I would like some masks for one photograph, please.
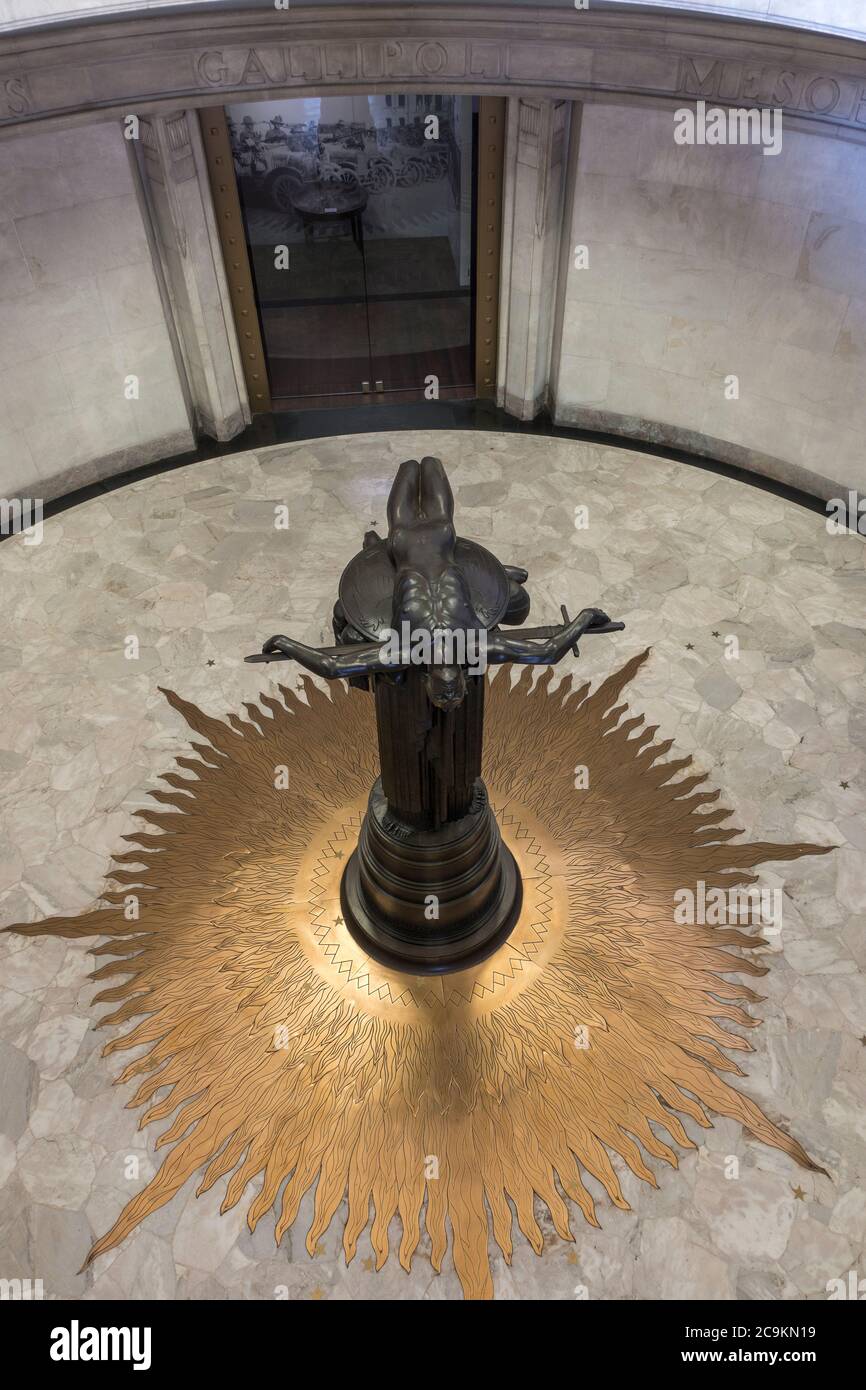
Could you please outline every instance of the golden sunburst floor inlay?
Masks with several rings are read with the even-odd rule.
[[[105,1054],[147,1046],[117,1079],[142,1078],[129,1105],[146,1107],[139,1124],[170,1121],[157,1146],[170,1149],[156,1174],[92,1248],[89,1261],[115,1246],[202,1169],[200,1192],[227,1178],[223,1210],[235,1205],[255,1177],[263,1182],[248,1211],[251,1228],[276,1206],[276,1240],[294,1221],[303,1195],[315,1185],[315,1215],[306,1241],[311,1254],[344,1198],[349,1198],[343,1245],[349,1260],[369,1223],[378,1269],[388,1257],[391,1219],[400,1219],[399,1260],[408,1269],[424,1224],[436,1270],[449,1247],[467,1297],[491,1297],[490,1235],[509,1259],[514,1220],[538,1254],[544,1242],[533,1207],[540,1197],[561,1237],[571,1239],[569,1201],[599,1225],[589,1177],[616,1207],[628,1209],[610,1154],[655,1187],[650,1157],[677,1166],[675,1146],[693,1148],[680,1115],[708,1128],[711,1112],[732,1118],[806,1167],[817,1168],[802,1147],[724,1078],[744,1075],[731,1055],[752,1050],[740,1029],[758,1026],[746,1008],[761,997],[731,975],[760,976],[766,968],[740,952],[764,944],[753,930],[674,921],[674,893],[699,882],[724,890],[755,882],[755,865],[828,851],[813,844],[732,843],[741,832],[721,825],[731,815],[687,757],[663,761],[671,746],[619,699],[648,654],[643,653],[590,693],[589,686],[501,674],[488,685],[484,776],[501,829],[524,878],[523,910],[511,938],[480,966],[440,977],[407,975],[374,963],[354,941],[342,920],[338,889],[378,767],[372,700],[338,683],[326,694],[307,679],[304,701],[285,686],[223,722],[164,692],[198,737],[152,798],[168,809],[148,809],[109,871],[111,885],[91,912],[11,928],[21,933],[107,937],[93,953],[110,958],[92,978],[119,979],[93,1001],[115,1005],[99,1026],[135,1023],[105,1046]],[[588,786],[575,786],[577,766],[588,768]]]

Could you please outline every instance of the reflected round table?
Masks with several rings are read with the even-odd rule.
[[[344,219],[349,221],[354,242],[363,255],[363,228],[362,217],[368,201],[367,192],[357,183],[326,182],[319,179],[304,184],[292,198],[292,206],[301,218],[307,236],[316,224],[329,223]]]

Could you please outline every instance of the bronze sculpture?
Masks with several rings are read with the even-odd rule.
[[[678,1147],[695,1148],[680,1116],[710,1128],[710,1113],[727,1117],[812,1171],[825,1171],[733,1084],[757,993],[735,975],[765,975],[760,937],[698,920],[681,926],[670,908],[689,881],[727,890],[754,883],[757,864],[830,852],[830,846],[742,842],[716,789],[621,697],[649,657],[640,651],[590,693],[523,674],[516,684],[469,674],[463,701],[450,710],[431,702],[423,664],[371,675],[376,709],[340,682],[329,697],[307,683],[306,699],[284,686],[220,720],[166,690],[191,739],[113,858],[105,891],[89,911],[8,928],[27,937],[100,938],[97,1005],[112,1004],[99,1026],[123,1025],[102,1051],[133,1053],[117,1081],[140,1080],[129,1105],[146,1107],[140,1124],[165,1119],[166,1160],[91,1249],[86,1264],[111,1251],[198,1172],[200,1194],[225,1181],[224,1211],[249,1194],[249,1228],[274,1211],[278,1245],[308,1194],[314,1214],[306,1245],[312,1257],[338,1210],[347,1264],[368,1225],[377,1269],[387,1260],[399,1218],[399,1260],[408,1272],[422,1234],[437,1272],[449,1247],[467,1297],[492,1297],[490,1238],[511,1261],[513,1220],[540,1254],[547,1226],[569,1241],[570,1202],[596,1227],[608,1202],[627,1212],[631,1176],[656,1186],[657,1159],[676,1165]],[[395,808],[425,790],[435,813],[459,797],[470,743],[483,698],[488,710],[484,771],[499,818],[492,824],[483,783],[463,820],[463,875],[454,861],[462,825],[446,814],[438,829],[423,829],[424,817],[398,816],[367,793],[380,768]],[[452,550],[477,616],[498,561],[454,536]],[[400,918],[401,896],[444,884],[447,920]],[[506,932],[518,891],[497,840],[499,827],[522,873],[523,909],[500,950],[491,951],[487,929]],[[353,565],[347,567],[336,617],[346,646],[372,638],[351,626]],[[365,557],[391,594],[397,572],[388,549]],[[520,570],[505,584],[505,614],[528,608]],[[343,868],[370,801],[353,876]],[[592,777],[578,793],[571,769],[586,758]],[[292,769],[291,792],[271,772]],[[364,912],[385,941],[365,935]]]
[[[293,659],[325,679],[345,678],[375,695],[381,775],[373,787],[358,846],[343,875],[342,904],[350,929],[376,959],[398,968],[434,972],[463,968],[492,952],[511,931],[521,907],[521,880],[511,854],[502,842],[480,773],[486,667],[492,663],[554,664],[573,651],[582,634],[620,631],[625,625],[593,607],[557,625],[504,633],[499,625],[521,623],[528,615],[527,570],[501,564],[486,548],[457,536],[453,523],[453,495],[440,459],[426,458],[401,463],[388,499],[388,538],[367,532],[362,549],[344,569],[332,618],[337,646],[317,649],[282,635],[272,636],[250,662]]]

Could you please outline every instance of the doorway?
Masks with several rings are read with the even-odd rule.
[[[478,99],[466,96],[396,93],[372,96],[312,97],[232,105],[225,110],[273,410],[472,397],[476,396],[476,187]]]

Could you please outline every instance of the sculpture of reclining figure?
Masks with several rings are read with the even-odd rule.
[[[612,621],[600,608],[585,608],[574,619],[552,627],[518,630],[509,635],[483,622],[474,608],[467,577],[456,558],[457,538],[453,522],[454,497],[440,459],[426,458],[402,463],[388,498],[388,535],[385,541],[374,532],[366,533],[363,550],[384,547],[394,572],[391,611],[393,633],[428,634],[435,647],[437,633],[441,650],[443,634],[475,636],[467,646],[482,653],[487,663],[556,664],[570,649],[577,655],[577,640],[585,633],[605,633],[622,630],[625,624]],[[415,663],[409,650],[401,645],[396,661],[387,634],[371,641],[358,631],[338,601],[334,611],[334,629],[342,644],[332,648],[315,648],[278,633],[264,644],[261,655],[246,660],[292,659],[323,678],[362,678],[375,674],[395,674]],[[435,660],[426,666],[425,684],[430,703],[443,710],[453,709],[463,701],[466,689],[465,664]],[[528,577],[526,569],[502,565],[509,598],[500,622],[521,622],[529,613],[529,598],[522,587]]]

